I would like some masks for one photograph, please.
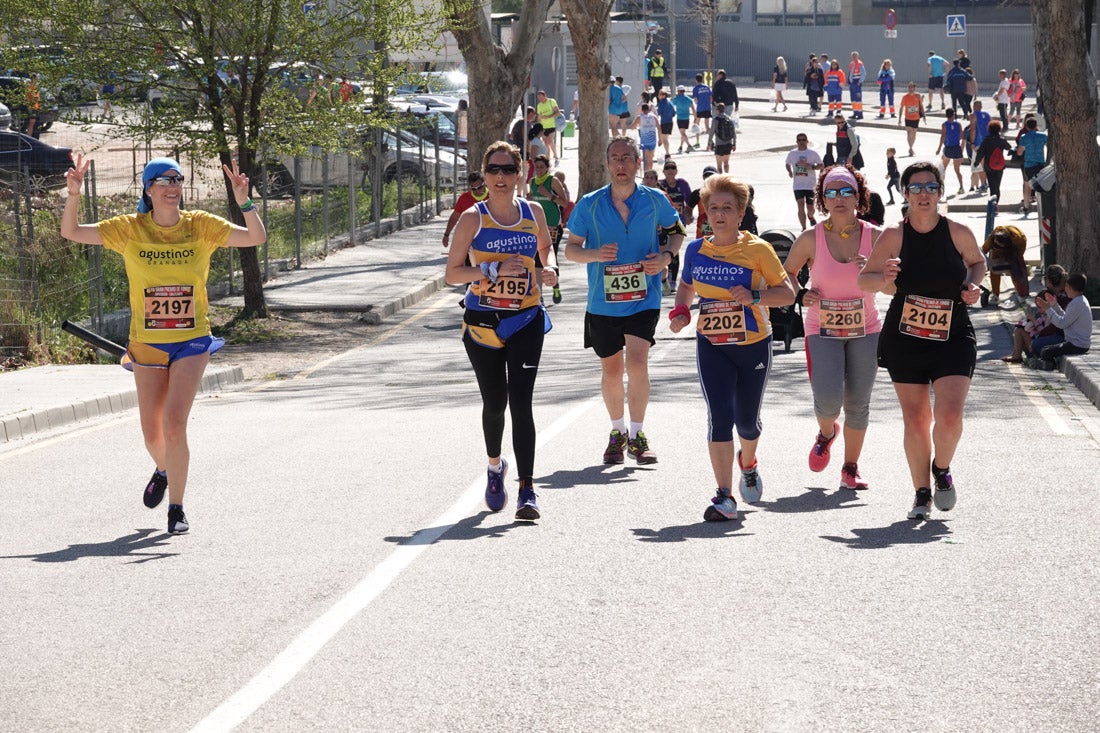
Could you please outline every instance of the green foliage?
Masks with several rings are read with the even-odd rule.
[[[438,42],[439,15],[431,3],[410,3],[405,0],[344,0],[335,3],[317,2],[312,12],[304,12],[302,0],[244,0],[228,3],[212,0],[170,4],[155,0],[55,0],[45,4],[28,0],[6,0],[0,6],[0,34],[12,38],[36,38],[51,51],[39,55],[21,52],[20,66],[41,73],[43,87],[61,88],[64,81],[75,79],[94,88],[109,80],[126,89],[154,87],[160,95],[157,110],[120,132],[143,139],[165,138],[176,144],[194,145],[205,155],[238,155],[250,163],[259,148],[303,139],[329,149],[339,145],[340,131],[356,127],[383,115],[383,111],[363,112],[374,90],[384,91],[401,69],[387,64],[386,53],[422,49]],[[316,76],[323,70],[338,79],[343,74],[363,87],[362,97],[347,104],[331,101]]]

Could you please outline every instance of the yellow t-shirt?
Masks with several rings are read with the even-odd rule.
[[[99,222],[97,227],[105,247],[122,254],[129,282],[130,304],[132,312],[129,339],[156,344],[180,342],[209,335],[208,298],[206,287],[211,257],[217,249],[226,245],[231,229],[230,223],[220,217],[201,211],[181,211],[181,221],[172,227],[162,227],[154,223],[151,214],[132,214],[115,217]]]
[[[557,106],[556,100],[548,97],[546,101],[537,103],[536,108],[539,118],[539,122],[543,125],[544,129],[555,129],[556,125],[556,116],[553,111]]]

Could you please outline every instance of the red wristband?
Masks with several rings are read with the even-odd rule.
[[[683,316],[687,318],[690,324],[691,316],[689,306],[683,305],[678,305],[669,311],[669,317],[670,321],[674,320],[679,316]]]

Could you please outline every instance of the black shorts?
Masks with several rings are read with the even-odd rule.
[[[628,112],[623,112],[618,115],[620,119],[630,119],[632,113]]]
[[[1035,166],[1028,166],[1023,168],[1023,177],[1025,181],[1030,181],[1030,179],[1037,175],[1045,166],[1042,164]]]
[[[798,189],[793,191],[796,201],[803,198],[809,202],[813,202],[815,191],[812,189]]]
[[[887,369],[892,382],[906,384],[930,384],[945,376],[964,376],[972,379],[977,357],[977,346],[973,327],[965,313],[956,309],[954,317],[962,316],[966,320],[952,328],[952,334],[949,340],[941,342],[927,340],[900,333],[897,318],[892,318],[892,313],[888,312],[880,334],[877,359],[880,367]]]
[[[915,120],[911,120],[907,119],[905,121],[905,126],[909,128],[913,128],[915,129],[919,128],[920,120],[919,118]]]
[[[728,156],[732,151],[733,146],[732,143],[718,144],[716,143],[714,146],[714,152],[716,156]]]
[[[710,110],[701,110],[696,112],[696,116],[701,119],[708,119],[712,117],[712,114]]]
[[[928,90],[944,89],[944,77],[940,76],[938,77],[929,77],[928,84]]]
[[[660,124],[660,132],[665,135],[671,134],[673,127],[673,122],[669,122]]]
[[[584,347],[593,349],[598,357],[605,358],[613,356],[625,348],[625,336],[630,335],[647,340],[652,346],[655,342],[654,336],[660,313],[660,309],[649,309],[622,317],[598,315],[586,311],[585,322]]]
[[[688,119],[677,119],[677,127],[682,130],[689,128],[690,120]]]
[[[961,160],[963,156],[962,145],[945,145],[943,149],[943,157],[952,160]]]

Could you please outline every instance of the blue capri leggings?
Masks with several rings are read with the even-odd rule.
[[[708,440],[712,442],[728,442],[733,440],[733,430],[735,425],[738,436],[746,440],[756,440],[761,434],[760,408],[772,363],[772,337],[750,345],[714,345],[705,336],[697,336],[697,364],[703,396],[708,406]]]

